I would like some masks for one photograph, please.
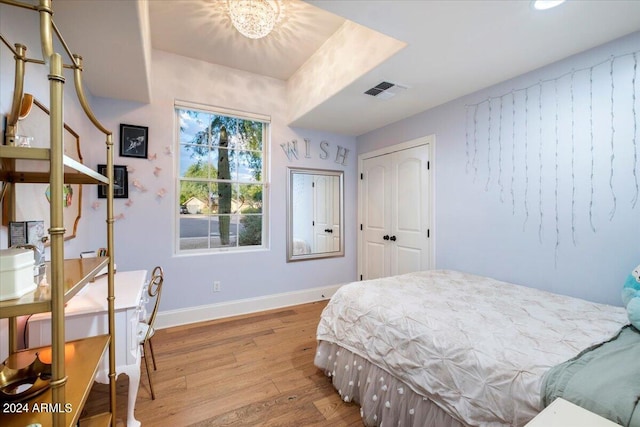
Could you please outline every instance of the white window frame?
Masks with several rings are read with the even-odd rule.
[[[216,106],[176,100],[174,106],[175,133],[174,137],[175,157],[175,175],[174,232],[174,254],[178,256],[185,256],[224,253],[238,253],[268,250],[270,246],[269,235],[270,224],[269,215],[269,151],[271,136],[271,117],[267,115],[252,113]],[[180,249],[180,194],[182,178],[180,172],[180,123],[179,110],[189,110],[209,114],[231,117],[246,120],[261,122],[266,126],[263,130],[262,153],[262,181],[246,183],[247,184],[263,186],[262,197],[262,245],[249,246],[217,247],[211,247],[195,249]]]

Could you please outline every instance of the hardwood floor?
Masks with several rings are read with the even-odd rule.
[[[243,316],[171,328],[157,331],[153,341],[158,370],[152,373],[156,400],[151,400],[146,373],[142,366],[141,381],[136,404],[136,418],[145,426],[189,426],[194,427],[217,426],[363,426],[358,405],[343,402],[325,375],[313,365],[316,346],[315,333],[321,311],[327,305],[325,301]],[[108,386],[95,384],[85,410],[88,414],[105,410],[107,404]],[[125,425],[128,378],[122,376],[118,379],[117,416],[119,425]]]

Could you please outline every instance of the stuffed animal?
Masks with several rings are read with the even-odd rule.
[[[640,265],[638,265],[628,277],[623,287],[622,294],[622,299],[627,311],[630,322],[635,328],[640,329]]]

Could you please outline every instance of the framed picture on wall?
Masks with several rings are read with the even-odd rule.
[[[148,158],[148,127],[125,124],[120,124],[120,157]]]
[[[128,198],[128,173],[126,165],[114,165],[114,198]],[[98,185],[98,198],[106,198],[107,194],[107,185]],[[106,177],[106,165],[102,164],[98,164],[98,172]]]

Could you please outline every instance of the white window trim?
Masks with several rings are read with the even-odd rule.
[[[174,237],[173,256],[179,257],[236,253],[261,252],[270,250],[270,170],[271,124],[271,116],[216,106],[180,100],[175,100],[173,109],[174,125],[174,138],[172,145],[176,154],[174,161],[174,175],[175,197],[173,205],[174,210],[173,233]],[[267,134],[263,136],[263,145],[262,182],[264,186],[262,215],[263,219],[262,236],[263,242],[261,246],[209,248],[185,250],[180,250],[180,219],[179,210],[180,190],[180,129],[177,109],[187,109],[204,113],[230,116],[245,120],[259,121],[267,124]]]

